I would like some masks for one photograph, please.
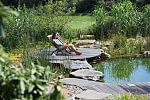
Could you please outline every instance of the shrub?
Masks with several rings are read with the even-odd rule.
[[[28,68],[24,68],[23,66],[10,66],[12,65],[7,66],[3,66],[1,67],[0,82],[1,91],[0,89],[0,95],[2,99],[19,99],[28,98],[33,99],[37,98],[42,95],[44,94],[45,90],[45,86],[49,85],[48,84],[48,81],[51,79],[53,74],[52,73],[50,69],[50,67],[45,67],[37,65],[32,64],[32,67]]]
[[[49,99],[49,95],[52,99],[58,98],[57,99],[63,100],[63,96],[61,94],[61,90],[60,92],[61,87],[60,83],[57,83],[55,86],[54,91],[52,94],[46,93],[45,88],[46,90],[46,86],[48,86],[50,81],[55,77],[55,75],[52,71],[49,65],[45,67],[31,63],[31,66],[29,67],[22,66],[22,64],[18,65],[16,65],[12,64],[8,59],[7,61],[7,55],[3,50],[2,46],[0,46],[0,89],[0,99],[3,100],[17,99],[26,100],[35,100],[39,99],[40,100],[45,98]]]

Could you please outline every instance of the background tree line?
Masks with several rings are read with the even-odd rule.
[[[76,12],[79,13],[86,13],[93,10],[95,6],[98,2],[103,1],[103,0],[63,0],[64,1],[66,1],[66,6],[70,6],[75,4],[76,8]],[[60,0],[0,0],[4,5],[18,7],[19,4],[19,6],[22,5],[26,5],[26,7],[31,7],[29,8],[35,7],[41,5],[45,5],[49,2],[51,2],[62,1]],[[127,0],[135,3],[139,6],[143,6],[150,3],[150,0]],[[105,2],[108,3],[106,2],[115,1],[113,2],[128,1],[126,0],[104,0]]]

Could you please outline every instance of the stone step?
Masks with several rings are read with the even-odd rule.
[[[86,44],[88,45],[83,45],[77,46],[80,48],[93,48],[97,49],[98,47],[94,44]]]
[[[93,44],[97,41],[95,40],[78,40],[76,43],[76,45],[79,45],[77,46],[82,45]]]
[[[95,39],[95,36],[93,35],[80,35],[80,39]]]
[[[98,81],[105,76],[104,75],[102,72],[101,72],[89,69],[80,69],[82,70],[78,70],[70,73],[70,77],[71,76],[75,78],[79,78],[89,80]]]

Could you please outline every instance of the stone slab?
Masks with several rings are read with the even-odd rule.
[[[89,69],[80,69],[82,70],[78,70],[70,73],[70,75],[76,78],[80,78],[90,80],[98,81],[105,76],[104,75],[102,72],[101,72]]]
[[[78,40],[76,44],[77,45],[82,45],[89,44],[93,44],[97,41],[95,40]]]
[[[78,47],[80,48],[93,48],[97,49],[97,46],[94,44],[88,44],[86,45],[82,45]]]
[[[61,84],[68,85],[75,85],[80,87],[81,88],[85,90],[94,90],[98,92],[103,92],[104,91],[106,93],[111,93],[109,94],[115,93],[111,91],[114,91],[112,89],[108,87],[106,91],[106,88],[103,88],[105,84],[105,83],[94,81],[87,80],[74,78],[66,78],[59,81],[63,83]]]
[[[62,79],[59,81],[63,83],[61,84],[65,84],[78,86],[84,90],[93,90],[98,92],[102,92],[108,94],[112,94],[114,96],[118,96],[120,93],[120,95],[126,93],[131,93],[137,95],[149,95],[150,93],[148,90],[150,88],[141,88],[143,85],[143,83],[141,84],[136,83],[135,86],[126,84],[112,84],[99,82],[86,80],[82,79],[72,78],[64,78],[66,79]],[[150,86],[150,83],[146,82],[148,83],[144,83],[144,87]]]
[[[92,67],[87,61],[83,61],[77,60],[76,61],[70,60],[65,60],[63,63],[65,68],[72,69],[72,70],[85,69],[92,69]]]
[[[74,85],[79,86],[81,88],[85,90],[94,90],[98,92],[104,92],[110,94],[116,95],[117,94],[121,94],[119,92],[114,89],[112,89],[114,88],[110,86],[110,87],[106,84],[108,83],[105,83],[94,81],[87,80],[74,78],[64,78],[66,79],[62,79],[59,81],[63,83],[61,84]],[[117,84],[116,87],[119,87]],[[123,93],[122,91],[121,93]]]
[[[91,86],[89,87],[96,86],[101,84],[105,84],[101,82],[92,81],[80,79],[74,78],[65,78],[63,79],[62,79],[59,81],[63,83],[61,84],[70,85],[75,85],[80,87],[84,89],[85,86]],[[87,89],[88,89],[88,88],[87,87]]]
[[[99,92],[92,90],[88,90],[81,92],[81,93],[76,95],[75,98],[75,99],[80,100],[102,100],[110,98],[112,95],[113,94],[102,93],[104,92]]]
[[[95,39],[95,36],[93,35],[80,35],[80,39]]]

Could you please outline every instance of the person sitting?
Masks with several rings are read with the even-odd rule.
[[[61,49],[67,49],[68,48],[71,52],[75,52],[77,56],[78,55],[81,55],[82,53],[78,51],[78,48],[77,50],[73,44],[66,44],[59,34],[60,33],[55,33],[51,36],[53,37],[48,37],[50,41],[51,40],[53,44],[54,44],[56,48]]]

